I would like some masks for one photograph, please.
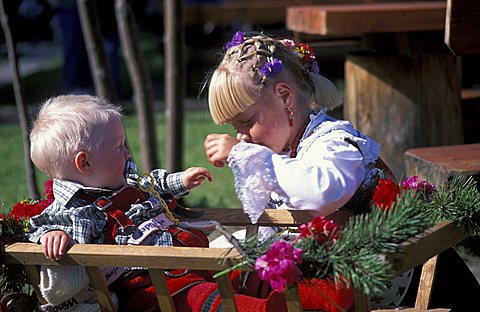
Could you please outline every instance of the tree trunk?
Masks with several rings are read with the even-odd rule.
[[[95,0],[77,0],[77,4],[85,43],[93,78],[94,82],[96,95],[97,95],[106,99],[113,103],[117,103],[118,101],[113,84],[113,81],[111,76],[110,63],[104,51],[103,38],[101,32],[99,21],[95,4]]]
[[[183,18],[183,13],[181,1],[173,0],[164,0],[165,40],[165,57],[166,69],[165,73],[166,95],[167,137],[167,168],[171,171],[178,171],[182,169],[183,157],[182,153],[183,145],[183,104],[185,93],[185,48]]]
[[[115,12],[123,51],[134,93],[134,99],[138,116],[142,164],[143,169],[148,172],[158,166],[156,137],[153,104],[153,95],[151,79],[145,64],[144,59],[139,43],[137,25],[131,7],[129,0],[115,0]]]
[[[13,85],[16,104],[22,133],[22,137],[24,154],[24,161],[27,185],[30,199],[39,199],[39,193],[36,185],[35,168],[32,162],[29,154],[30,150],[28,123],[28,117],[22,86],[22,82],[20,78],[17,53],[8,22],[8,17],[4,8],[4,0],[0,0],[0,15],[2,27],[5,35],[5,42],[7,46],[9,61],[13,75]]]

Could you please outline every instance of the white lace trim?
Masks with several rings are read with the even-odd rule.
[[[376,161],[379,156],[379,144],[374,141],[370,138],[357,131],[350,122],[342,120],[333,120],[335,121],[326,120],[325,110],[323,110],[316,115],[311,114],[310,117],[311,121],[306,130],[302,139],[302,141],[299,145],[299,156],[302,149],[308,150],[308,147],[321,137],[330,134],[340,139],[349,138],[357,144],[364,159],[365,165]]]
[[[267,207],[269,202],[271,193],[275,188],[278,183],[273,169],[272,163],[269,159],[274,154],[271,150],[262,146],[242,141],[234,146],[229,156],[227,161],[234,175],[235,181],[235,190],[240,201],[242,202],[244,211],[250,218],[252,223],[256,224],[259,218]]]

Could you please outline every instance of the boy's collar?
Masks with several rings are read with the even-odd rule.
[[[67,180],[54,179],[53,184],[53,190],[55,198],[60,204],[65,205],[81,190],[83,192],[88,193],[95,196],[99,195],[109,194],[113,192],[113,190],[104,188],[87,187],[79,183]]]

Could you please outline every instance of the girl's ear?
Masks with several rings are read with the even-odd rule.
[[[87,152],[83,151],[80,151],[75,155],[74,162],[76,169],[81,173],[87,173],[87,174],[91,172],[91,166],[88,160],[88,156]]]
[[[275,85],[274,89],[274,93],[280,98],[282,102],[285,106],[285,108],[291,108],[293,104],[293,91],[290,85],[284,82],[280,82]]]

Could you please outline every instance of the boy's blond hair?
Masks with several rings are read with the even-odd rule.
[[[305,71],[305,67],[292,49],[280,41],[263,34],[259,34],[246,37],[244,42],[229,48],[226,52],[218,67],[214,70],[209,83],[208,98],[210,113],[215,123],[220,124],[226,123],[240,113],[244,112],[262,96],[266,85],[270,83],[275,83],[282,80],[293,84],[306,105],[313,104],[312,109],[318,110],[322,107],[335,108],[341,101],[334,85],[326,78],[318,74]],[[279,74],[272,77],[267,77],[260,72],[262,67],[267,62],[267,58],[276,58],[282,62],[283,68]]]
[[[39,169],[51,178],[62,178],[69,162],[73,163],[75,154],[80,151],[88,152],[97,149],[100,143],[102,134],[105,130],[108,122],[115,118],[123,118],[121,108],[111,104],[100,98],[86,95],[69,95],[50,98],[42,104],[30,134],[30,155],[33,162]]]

